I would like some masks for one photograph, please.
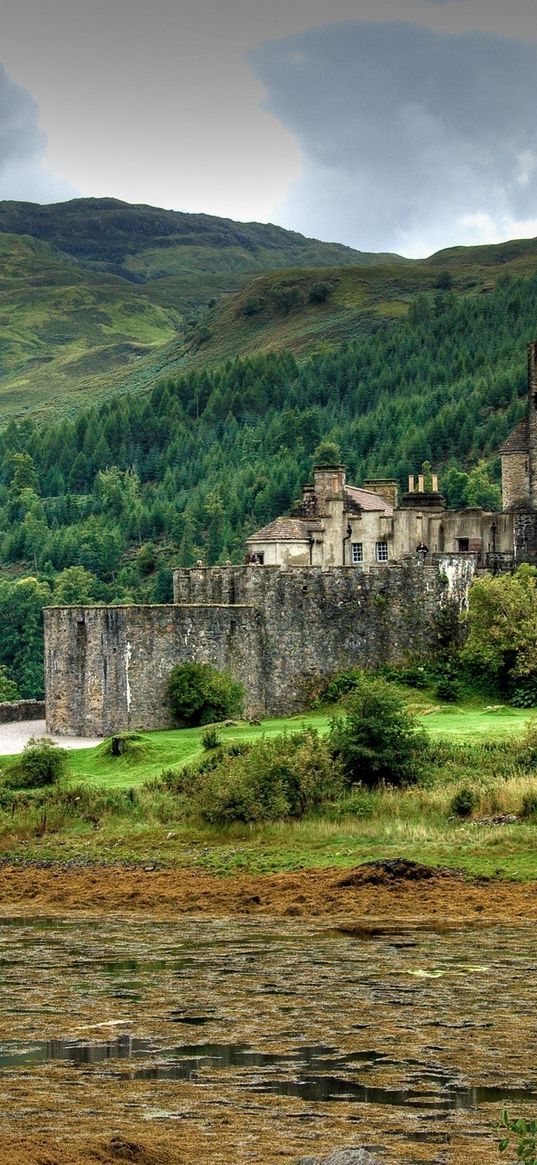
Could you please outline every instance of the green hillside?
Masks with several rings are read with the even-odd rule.
[[[66,404],[80,407],[107,382],[113,385],[115,372],[120,368],[122,380],[135,361],[175,338],[182,323],[182,315],[170,305],[163,306],[150,302],[140,289],[114,276],[105,276],[85,270],[70,256],[63,254],[51,245],[25,236],[0,234],[0,416],[32,414],[51,406],[61,411]]]
[[[318,242],[271,225],[235,223],[205,215],[193,215],[129,205],[109,199],[87,199],[49,206],[11,202],[0,203],[0,318],[3,324],[0,351],[0,418],[48,412],[73,412],[89,399],[99,399],[127,385],[144,389],[166,368],[169,358],[183,362],[192,347],[193,330],[201,307],[241,290],[256,273],[291,267],[300,268],[374,264],[385,258],[405,263],[397,257],[362,254],[341,245]]]
[[[469,256],[465,265],[448,274],[442,266],[430,260],[405,265],[302,271],[298,270],[272,273],[259,277],[238,293],[221,300],[203,314],[201,325],[187,330],[184,341],[170,350],[170,370],[188,367],[216,366],[229,358],[263,353],[291,351],[300,358],[374,332],[382,324],[402,320],[420,296],[443,296],[448,289],[458,298],[489,294],[496,286],[498,272],[491,278],[490,266],[473,262]],[[529,273],[537,269],[537,257],[527,263]]]
[[[135,280],[145,281],[172,275],[231,272],[255,272],[291,267],[313,267],[370,265],[389,260],[403,263],[408,261],[396,255],[363,253],[340,244],[319,242],[271,224],[241,223],[204,214],[191,214],[140,205],[133,205],[109,198],[99,199],[78,199],[65,203],[46,205],[6,201],[0,203],[0,232],[27,235],[48,243],[82,263]]]
[[[217,366],[232,358],[291,351],[299,360],[374,333],[387,322],[395,325],[422,296],[476,297],[491,294],[502,278],[531,276],[537,265],[537,240],[517,240],[495,246],[446,250],[423,261],[404,260],[397,256],[365,254],[340,245],[319,242],[268,224],[241,224],[217,218],[129,205],[110,199],[87,199],[49,206],[10,202],[0,203],[0,419],[73,415],[89,402],[105,400],[117,392],[146,392],[163,377]]]

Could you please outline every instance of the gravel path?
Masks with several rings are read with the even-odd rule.
[[[22,752],[27,742],[33,737],[37,738],[46,736],[65,749],[77,749],[94,746],[100,743],[100,738],[90,738],[59,736],[46,733],[46,720],[30,720],[0,724],[0,755],[12,755]]]

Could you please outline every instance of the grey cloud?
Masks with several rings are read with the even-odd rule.
[[[40,127],[38,107],[29,92],[13,82],[0,64],[0,198],[48,202],[57,198],[70,197],[75,193],[72,187],[55,176],[46,165],[46,136]]]
[[[321,237],[340,238],[361,248],[422,253],[455,242],[475,241],[474,234],[517,233],[511,225],[537,221],[537,45],[485,34],[445,35],[404,23],[348,23],[329,26],[257,47],[250,60],[267,89],[267,106],[298,139],[304,158],[303,174],[281,211],[280,221]]]

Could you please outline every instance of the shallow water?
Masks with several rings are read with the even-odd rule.
[[[513,1112],[537,1113],[537,1071],[533,1056],[537,1018],[537,943],[533,928],[454,929],[437,934],[405,926],[371,938],[295,921],[181,919],[178,924],[137,919],[59,919],[7,918],[0,923],[0,1100],[5,1120],[17,1122],[23,1105],[25,1124],[46,1120],[49,1128],[83,1119],[99,1121],[112,1128],[123,1119],[176,1121],[179,1117],[206,1123],[231,1107],[238,1129],[242,1118],[255,1145],[255,1128],[277,1112],[283,1138],[294,1122],[326,1122],[327,1135],[344,1122],[365,1122],[370,1140],[389,1145],[393,1160],[433,1162],[459,1159],[442,1154],[458,1135],[481,1139],[480,1160],[496,1160],[492,1126],[505,1103]]]

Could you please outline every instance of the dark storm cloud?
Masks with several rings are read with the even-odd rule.
[[[45,159],[46,151],[46,138],[39,125],[38,107],[28,91],[15,84],[0,64],[0,198],[16,197],[34,201],[46,201],[72,193],[72,188],[58,180],[47,168]]]
[[[404,23],[347,23],[325,27],[257,47],[252,56],[253,67],[267,88],[267,106],[297,138],[304,155],[304,171],[282,210],[285,223],[324,237],[341,237],[365,249],[398,249],[413,253],[430,251],[457,239],[492,238],[537,230],[537,44],[479,33],[446,35]]]

